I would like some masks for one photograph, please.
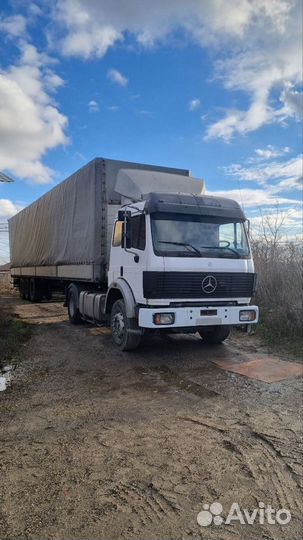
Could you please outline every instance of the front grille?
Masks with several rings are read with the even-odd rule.
[[[143,285],[144,297],[149,299],[198,298],[204,299],[215,298],[228,298],[251,297],[253,293],[256,273],[224,273],[214,272],[210,273],[190,272],[159,272],[147,271],[143,273]],[[209,276],[215,277],[217,283],[217,287],[213,292],[207,293],[202,290],[202,281]]]

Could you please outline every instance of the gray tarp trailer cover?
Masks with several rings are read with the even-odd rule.
[[[12,276],[29,275],[81,279],[96,281],[106,280],[106,270],[109,254],[109,241],[115,214],[126,196],[132,197],[134,193],[145,192],[148,184],[152,190],[163,191],[182,191],[201,192],[203,184],[189,177],[189,171],[148,165],[96,158],[15,216],[9,220],[9,229]],[[138,187],[140,169],[142,173],[142,188]],[[132,179],[132,170],[137,170]],[[159,174],[155,175],[156,170]]]

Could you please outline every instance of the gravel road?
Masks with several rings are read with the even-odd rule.
[[[0,461],[0,539],[7,539],[85,539],[232,539],[299,539],[302,535],[300,519],[302,467],[299,439],[302,426],[302,379],[293,377],[278,383],[268,384],[220,369],[210,361],[219,357],[230,361],[240,355],[263,356],[265,363],[268,351],[252,336],[236,332],[224,345],[208,347],[195,335],[149,338],[138,351],[125,354],[114,349],[108,329],[86,325],[72,326],[67,321],[66,311],[60,303],[28,304],[16,298],[2,298],[2,304],[9,304],[16,314],[33,325],[33,336],[24,347],[22,363],[15,369],[12,387],[0,394],[0,426],[1,432]],[[223,506],[222,516],[224,520],[233,501],[251,512],[262,502],[276,509],[289,509],[293,519],[286,525],[261,523],[258,516],[253,525],[239,523],[199,526],[196,515],[215,501]]]

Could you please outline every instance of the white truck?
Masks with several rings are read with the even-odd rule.
[[[255,324],[258,320],[258,307],[249,304],[255,288],[256,278],[247,232],[246,219],[238,203],[229,199],[204,195],[204,182],[190,177],[190,171],[96,158],[15,216],[9,220],[11,274],[22,298],[34,302],[50,299],[53,291],[64,291],[70,322],[77,325],[84,320],[97,325],[110,325],[114,344],[122,350],[136,349],[145,332],[157,330],[164,332],[198,332],[205,343],[220,343],[228,336],[231,326]]]

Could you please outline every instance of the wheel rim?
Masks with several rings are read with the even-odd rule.
[[[125,332],[125,323],[123,314],[120,310],[113,315],[112,320],[112,334],[115,342],[119,343],[120,344],[123,340],[123,339]]]

